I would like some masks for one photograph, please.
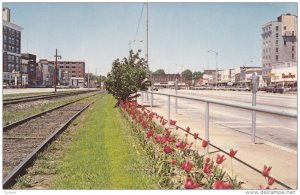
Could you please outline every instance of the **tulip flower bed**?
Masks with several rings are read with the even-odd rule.
[[[153,160],[153,168],[152,172],[157,175],[160,179],[158,183],[159,187],[163,189],[241,189],[243,182],[237,180],[237,176],[234,176],[232,168],[232,158],[236,155],[237,150],[230,149],[229,154],[228,152],[231,162],[231,175],[224,171],[222,163],[226,160],[225,156],[218,154],[215,160],[204,152],[202,156],[199,151],[192,149],[192,146],[199,138],[197,133],[191,133],[189,127],[185,128],[186,134],[185,139],[180,139],[176,132],[180,128],[176,125],[176,121],[170,120],[170,129],[164,127],[168,122],[161,116],[154,112],[151,112],[144,107],[134,102],[123,102],[121,99],[120,104],[122,109],[121,110],[124,116],[130,123],[134,132],[139,139],[143,147]],[[270,189],[270,186],[274,183],[275,179],[269,176],[270,169],[272,168],[265,165],[261,173],[266,178],[268,185],[265,187],[260,184],[259,189]],[[204,151],[210,142],[200,138],[203,141],[201,145]],[[194,142],[188,142],[188,135],[193,134]]]
[[[164,127],[167,123],[163,118],[139,105],[135,102],[127,102],[120,101],[124,116],[128,119],[132,126],[133,131],[139,139],[146,152],[153,158],[153,171],[160,179],[158,183],[159,187],[163,189],[240,189],[243,182],[237,181],[236,177],[231,176],[223,170],[222,162],[225,160],[224,155],[218,155],[215,161],[207,155],[200,155],[198,151],[191,149],[193,144],[192,142],[188,142],[187,135],[185,140],[179,139],[179,138],[175,131],[175,121],[170,121],[170,125],[174,127],[173,130],[165,128]],[[208,141],[202,140],[202,146],[203,148],[207,147]],[[162,125],[157,125],[154,120],[159,120],[159,118]],[[195,142],[199,135],[194,134]],[[232,155],[234,156],[237,151],[233,151]]]

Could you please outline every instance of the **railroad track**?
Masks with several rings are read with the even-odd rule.
[[[31,96],[27,97],[14,98],[12,99],[3,100],[3,106],[8,105],[21,103],[33,101],[44,99],[49,99],[59,97],[69,96],[73,95],[77,95],[81,94],[94,92],[98,90],[90,90],[88,91],[80,91],[72,92],[62,93],[46,95]]]
[[[26,173],[26,169],[32,165],[38,154],[54,140],[58,134],[62,132],[76,117],[97,100],[82,102],[80,101],[88,98],[104,92],[103,91],[91,95],[63,105],[24,119],[4,127],[3,136],[3,189],[9,189],[16,183],[16,179]]]

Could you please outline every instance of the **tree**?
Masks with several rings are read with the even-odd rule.
[[[193,74],[191,70],[187,69],[183,71],[182,74],[182,75],[185,79],[186,80],[192,80],[192,78]]]
[[[163,69],[159,69],[157,70],[152,74],[165,74],[165,71]]]
[[[199,71],[197,71],[193,72],[192,76],[193,74],[193,79],[196,80],[200,78],[202,78],[203,74],[203,73]]]
[[[109,93],[113,95],[116,99],[125,101],[126,99],[131,100],[139,95],[133,95],[139,90],[147,90],[147,87],[151,86],[150,81],[145,81],[147,74],[146,61],[142,58],[139,57],[140,49],[135,55],[131,49],[128,59],[123,57],[123,60],[116,59],[112,64],[112,69],[107,75],[107,77],[104,83],[106,88]],[[116,105],[117,106],[119,105],[119,101],[118,101]]]

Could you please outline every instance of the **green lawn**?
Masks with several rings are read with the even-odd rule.
[[[136,139],[130,134],[130,130],[126,120],[122,118],[121,114],[117,108],[113,108],[115,101],[111,96],[105,95],[103,98],[95,103],[86,115],[83,123],[79,125],[79,129],[68,148],[67,152],[59,163],[55,178],[49,189],[156,189],[156,179],[150,175],[148,169],[150,161]]]

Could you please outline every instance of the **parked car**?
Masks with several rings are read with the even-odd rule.
[[[151,90],[154,91],[158,91],[158,88],[155,87]]]
[[[267,86],[265,90],[267,93],[270,92],[272,93],[274,90],[275,86],[269,86],[268,87]]]

